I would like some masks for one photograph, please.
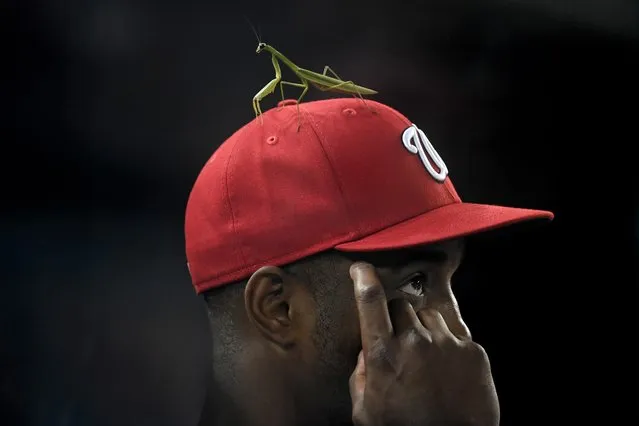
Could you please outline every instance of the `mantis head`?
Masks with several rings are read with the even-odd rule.
[[[266,48],[266,44],[261,42],[260,42],[257,47],[256,52],[258,54]]]

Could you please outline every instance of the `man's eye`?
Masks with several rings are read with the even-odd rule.
[[[398,289],[403,292],[412,296],[419,297],[423,297],[427,284],[427,278],[424,274],[420,272],[415,274],[407,279]]]

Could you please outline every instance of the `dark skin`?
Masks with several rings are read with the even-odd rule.
[[[319,298],[314,296],[303,273],[273,266],[262,267],[253,274],[246,284],[243,302],[233,311],[233,320],[244,346],[233,360],[233,380],[221,385],[229,403],[218,404],[208,424],[229,424],[250,426],[355,424],[363,426],[472,424],[492,426],[498,424],[498,406],[487,359],[483,350],[472,342],[468,328],[463,321],[451,287],[451,278],[462,260],[463,244],[460,239],[425,247],[372,253],[340,253],[332,257],[328,275],[337,283],[329,295]],[[330,321],[322,321],[320,315],[330,315]],[[218,385],[225,380],[217,377]]]

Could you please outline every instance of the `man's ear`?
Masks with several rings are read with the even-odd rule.
[[[291,276],[280,268],[272,266],[265,266],[256,271],[247,282],[244,294],[245,310],[250,321],[265,338],[280,347],[287,348],[294,345],[296,336],[291,309],[291,300],[296,287]]]

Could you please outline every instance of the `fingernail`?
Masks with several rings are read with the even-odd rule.
[[[352,279],[355,279],[357,272],[362,269],[370,266],[370,265],[364,262],[355,262],[350,266],[349,273]]]
[[[349,272],[351,279],[355,279],[355,275],[359,266],[357,262],[351,265],[349,269]]]

